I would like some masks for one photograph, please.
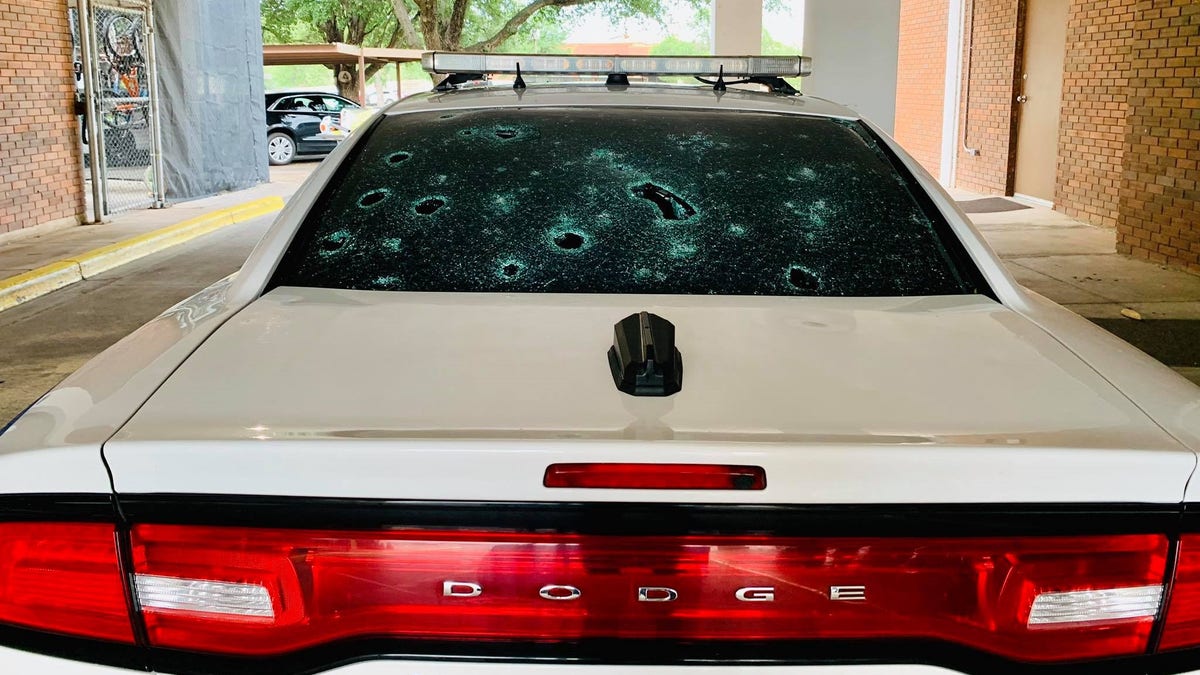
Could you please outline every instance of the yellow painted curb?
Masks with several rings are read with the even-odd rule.
[[[230,225],[273,213],[283,208],[284,203],[282,197],[274,196],[259,199],[217,210],[169,226],[49,264],[19,275],[0,280],[0,312],[50,292],[151,254],[188,241]]]
[[[55,290],[82,280],[82,276],[78,265],[70,261],[59,261],[0,281],[0,311],[7,309]]]

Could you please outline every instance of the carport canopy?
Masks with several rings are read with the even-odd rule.
[[[342,43],[331,43],[327,44],[301,44],[263,45],[263,66],[288,65],[320,65],[357,64],[359,100],[360,104],[365,105],[366,84],[365,77],[366,63],[396,63],[398,87],[401,79],[399,66],[403,63],[420,61],[423,50],[411,49],[364,47]]]

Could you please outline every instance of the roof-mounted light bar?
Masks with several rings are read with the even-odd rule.
[[[802,56],[650,56],[495,54],[439,52],[427,52],[422,55],[422,67],[427,72],[439,74],[473,73],[488,74],[517,74],[530,75],[603,75],[622,74],[629,75],[696,76],[745,78],[758,77],[802,77],[812,74],[811,58]]]

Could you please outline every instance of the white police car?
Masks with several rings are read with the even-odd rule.
[[[796,93],[780,76],[803,74],[803,58],[687,58],[427,54],[428,69],[448,74],[446,86],[388,107],[348,138],[289,203],[240,273],[163,314],[94,360],[38,401],[0,436],[0,673],[480,673],[691,673],[1176,672],[1200,665],[1200,489],[1192,479],[1200,446],[1200,390],[1121,341],[1014,283],[954,203],[894,142],[847,108]],[[637,75],[702,74],[705,86],[638,84]],[[527,84],[524,77],[587,73],[606,81]],[[520,68],[514,86],[458,85]]]

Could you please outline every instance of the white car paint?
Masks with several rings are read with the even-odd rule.
[[[212,334],[105,447],[118,492],[262,493],[356,498],[764,501],[770,503],[1105,501],[1179,501],[1196,458],[1100,376],[1037,326],[985,297],[867,299],[533,294],[392,293],[280,288],[256,301]],[[768,490],[751,494],[546,490],[540,480],[549,462],[641,460],[763,464],[770,478]],[[685,363],[684,391],[665,399],[628,397],[614,388],[606,359],[614,322],[641,309],[671,318]]]
[[[227,294],[231,280],[227,278],[174,306],[81,367],[31,406],[0,438],[0,494],[41,493],[109,493],[112,487],[100,457],[101,447],[173,371],[220,323],[234,314],[239,307],[228,303]]]

